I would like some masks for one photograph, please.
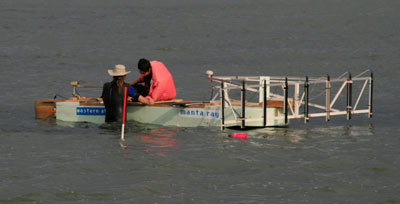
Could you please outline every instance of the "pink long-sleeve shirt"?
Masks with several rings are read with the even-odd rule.
[[[150,62],[152,69],[152,84],[151,84],[148,96],[146,96],[146,98],[151,99],[151,98],[156,101],[170,100],[174,98],[176,95],[176,91],[172,75],[170,73],[163,63],[158,61],[152,61]],[[145,82],[143,76],[139,76],[139,83]]]

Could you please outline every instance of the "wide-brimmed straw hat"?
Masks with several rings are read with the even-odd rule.
[[[126,75],[130,73],[130,71],[126,71],[126,67],[124,65],[118,64],[119,65],[115,65],[114,69],[110,70],[108,70],[109,75],[112,76],[122,76]]]

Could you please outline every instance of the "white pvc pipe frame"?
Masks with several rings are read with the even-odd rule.
[[[329,79],[329,86],[333,83],[343,82],[332,101],[328,102],[323,105],[309,103],[309,106],[325,111],[323,112],[318,112],[310,113],[308,117],[326,117],[338,115],[345,115],[347,114],[346,110],[341,110],[333,108],[338,98],[341,94],[347,83],[351,83],[361,81],[365,81],[351,112],[353,114],[362,114],[366,113],[370,115],[370,108],[356,110],[367,85],[373,79],[370,77],[354,77],[350,82],[347,78]],[[237,117],[230,102],[230,98],[226,91],[236,89],[242,89],[242,85],[234,83],[237,81],[256,82],[258,83],[246,85],[245,89],[248,91],[254,92],[259,94],[259,87],[264,86],[260,81],[260,76],[213,76],[208,78],[213,80],[213,82],[224,83],[225,96],[225,100],[233,113],[235,117],[235,121],[225,121],[225,124],[234,123],[237,121]],[[294,86],[294,99],[290,98],[294,103],[294,107],[289,104],[290,112],[289,119],[303,118],[305,116],[299,113],[300,106],[304,104],[304,92],[299,98],[299,85],[304,83],[304,78],[296,77],[288,77],[288,86]],[[285,77],[270,77],[269,84],[266,84],[267,87],[273,87],[280,86],[284,92]],[[328,80],[321,77],[316,78],[309,77],[309,85],[316,84],[327,84]],[[285,96],[273,93],[270,93],[270,96],[283,100]],[[214,96],[213,101],[217,98],[221,90],[221,88],[217,87],[220,91]],[[264,119],[262,118],[258,119],[245,119],[248,121],[256,121]],[[369,93],[370,98],[372,93]],[[329,103],[329,108],[326,107]]]

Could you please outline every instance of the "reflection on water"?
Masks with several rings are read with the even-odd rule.
[[[177,140],[173,137],[175,136],[177,132],[182,131],[179,129],[157,128],[152,128],[147,131],[140,134],[139,137],[140,140],[144,145],[143,151],[153,153],[154,155],[161,156],[166,156],[166,152],[171,151],[175,151],[180,148],[177,145]]]
[[[322,148],[329,149],[335,144],[340,146],[347,144],[355,144],[373,139],[372,137],[365,138],[365,136],[371,136],[375,135],[373,125],[366,129],[364,126],[342,125],[340,126],[308,126],[301,128],[273,128],[255,129],[248,132],[249,141],[252,145],[262,147],[269,147],[289,149],[299,149]]]
[[[266,139],[269,141],[281,141],[283,140],[289,143],[298,143],[302,141],[306,132],[305,130],[294,130],[286,128],[263,128],[265,129],[260,129],[249,132],[249,137],[253,138]]]

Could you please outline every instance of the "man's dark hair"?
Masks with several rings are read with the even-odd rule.
[[[139,60],[138,65],[138,69],[145,72],[148,72],[151,67],[149,60],[143,58]]]

